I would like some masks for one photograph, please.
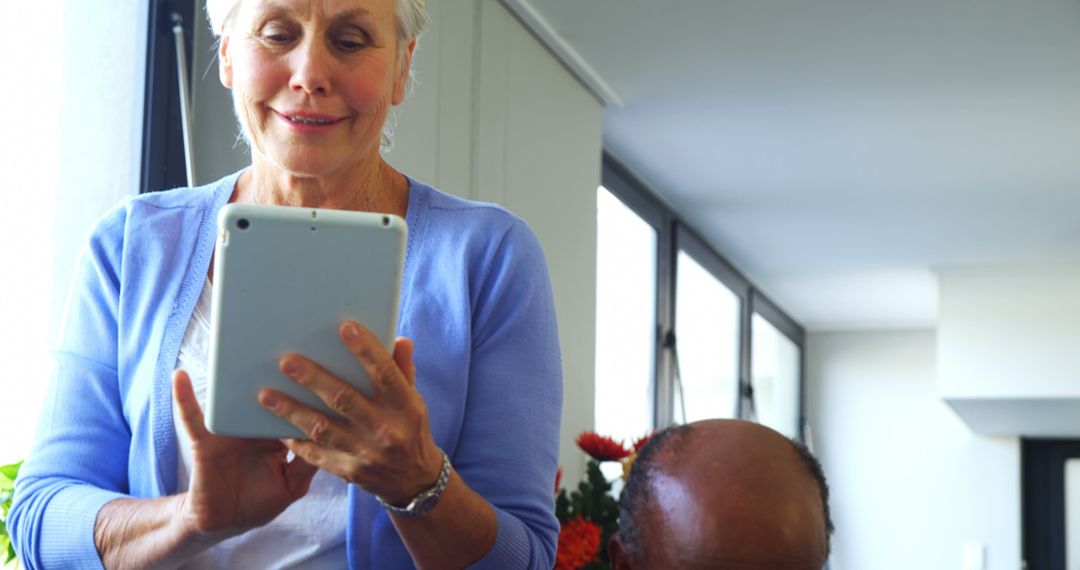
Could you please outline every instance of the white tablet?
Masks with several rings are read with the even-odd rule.
[[[371,382],[356,358],[347,350],[338,333],[340,323],[347,319],[357,321],[372,331],[387,350],[392,350],[396,332],[407,228],[401,217],[385,214],[290,207],[227,204],[218,218],[219,234],[214,263],[206,426],[211,432],[222,435],[264,438],[304,438],[302,431],[263,408],[256,398],[262,388],[271,387],[330,415],[334,414],[315,394],[284,376],[277,366],[282,355],[291,351],[304,355],[364,393],[371,394]]]

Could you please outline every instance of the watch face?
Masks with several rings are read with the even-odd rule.
[[[429,491],[425,496],[418,497],[407,508],[415,515],[420,515],[425,514],[434,508],[440,496]]]

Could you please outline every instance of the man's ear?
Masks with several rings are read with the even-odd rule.
[[[617,531],[611,538],[607,546],[611,569],[614,570],[632,570],[632,562],[628,552],[622,541],[620,534]]]
[[[219,74],[220,80],[224,87],[231,90],[233,83],[233,70],[231,64],[231,60],[228,53],[229,39],[229,35],[222,35],[220,38],[218,51],[219,63]]]

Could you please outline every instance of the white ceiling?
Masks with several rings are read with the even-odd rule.
[[[592,67],[595,84],[606,84],[621,103],[605,109],[606,148],[674,206],[699,231],[787,311],[811,330],[934,326],[937,319],[936,267],[961,265],[1080,262],[1080,0],[664,0],[507,0],[541,35],[580,56],[577,68]]]

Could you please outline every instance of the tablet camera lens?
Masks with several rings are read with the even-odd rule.
[[[245,230],[249,228],[250,224],[249,220],[245,218],[240,218],[237,222],[237,227],[241,230]]]
[[[384,226],[388,226],[390,224],[390,220],[388,216],[383,216],[382,219],[382,223]]]

